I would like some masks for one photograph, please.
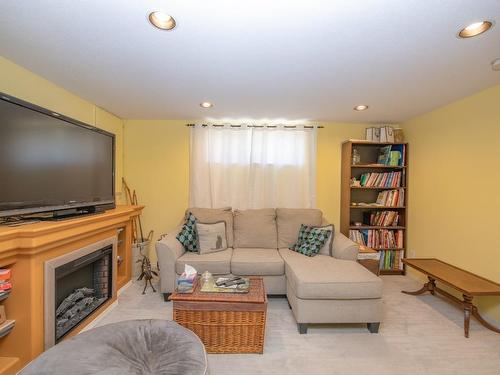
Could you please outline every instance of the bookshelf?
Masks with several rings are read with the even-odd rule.
[[[342,143],[341,192],[341,215],[340,232],[359,243],[370,247],[380,252],[380,275],[405,275],[405,267],[401,260],[406,256],[407,231],[407,224],[408,156],[408,143],[382,143],[359,140],[349,140]],[[379,155],[384,147],[386,151],[398,151],[401,156],[397,163],[389,164],[389,160],[379,164]],[[353,150],[356,150],[360,158],[359,163],[353,164]],[[353,187],[353,177],[357,181]]]

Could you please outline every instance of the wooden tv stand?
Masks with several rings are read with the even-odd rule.
[[[0,375],[15,374],[30,361],[44,351],[44,262],[109,237],[118,235],[118,245],[117,254],[124,260],[115,267],[117,274],[113,297],[82,321],[67,337],[75,335],[116,300],[116,291],[127,283],[131,278],[132,219],[141,213],[143,206],[117,206],[117,208],[100,214],[56,222],[42,222],[16,227],[0,226],[0,268],[10,268],[12,272],[12,291],[9,297],[0,303],[5,307],[7,318],[15,320],[15,327],[8,335],[0,339]]]

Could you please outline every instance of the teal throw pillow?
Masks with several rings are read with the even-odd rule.
[[[292,250],[304,255],[311,257],[317,255],[330,236],[332,231],[330,230],[315,228],[311,228],[306,238],[297,246]]]
[[[290,250],[297,251],[302,243],[306,240],[311,231],[314,227],[305,225],[306,224],[301,224],[300,230],[299,231],[298,238],[296,243],[290,247]]]
[[[199,252],[197,229],[196,228],[196,218],[190,211],[187,216],[186,220],[181,230],[176,237],[178,241],[182,244],[185,250],[191,252]]]

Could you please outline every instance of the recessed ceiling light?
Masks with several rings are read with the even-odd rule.
[[[200,106],[203,108],[209,108],[213,107],[213,104],[209,102],[204,102],[200,103]]]
[[[353,109],[357,111],[363,111],[368,109],[369,107],[366,105],[358,105],[353,108]]]
[[[51,113],[53,116],[60,117],[60,114],[58,113],[53,112]]]
[[[154,11],[149,14],[148,18],[152,25],[159,29],[164,30],[171,30],[175,28],[176,24],[176,23],[175,19],[171,16],[163,12],[158,11]]]
[[[500,71],[500,58],[497,59],[493,61],[492,61],[491,65],[493,70],[496,71]]]
[[[461,38],[468,38],[476,36],[481,34],[485,32],[490,29],[493,25],[493,22],[489,21],[479,21],[481,22],[476,22],[469,25],[462,29],[457,35]]]

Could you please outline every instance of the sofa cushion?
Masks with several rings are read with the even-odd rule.
[[[297,297],[303,299],[359,299],[380,298],[382,295],[382,280],[376,276],[355,261],[342,260],[323,255],[318,255],[314,257],[306,257],[288,249],[280,249],[279,252],[285,262],[285,271],[288,282]]]
[[[299,209],[277,208],[276,210],[278,238],[278,248],[290,248],[297,240],[301,224],[304,224],[310,226],[320,226],[322,222],[322,212],[318,209]]]
[[[237,210],[234,211],[234,248],[264,248],[277,249],[277,239],[276,216],[275,208],[267,208],[265,209],[259,209]]]
[[[191,212],[196,218],[198,222],[209,224],[218,223],[216,222],[225,221],[226,223],[226,229],[227,247],[233,247],[233,214],[230,208],[213,209],[209,208],[198,208],[194,207],[188,209],[187,212]]]
[[[220,275],[230,273],[230,263],[233,250],[231,247],[225,250],[207,254],[199,255],[201,254],[186,252],[176,260],[176,273],[180,275],[184,270],[184,265],[188,264],[194,267],[200,275],[201,274],[206,271],[208,271],[213,274]]]
[[[231,273],[235,275],[244,276],[271,276],[284,275],[284,262],[277,249],[255,248],[234,248],[233,255],[231,261]]]

